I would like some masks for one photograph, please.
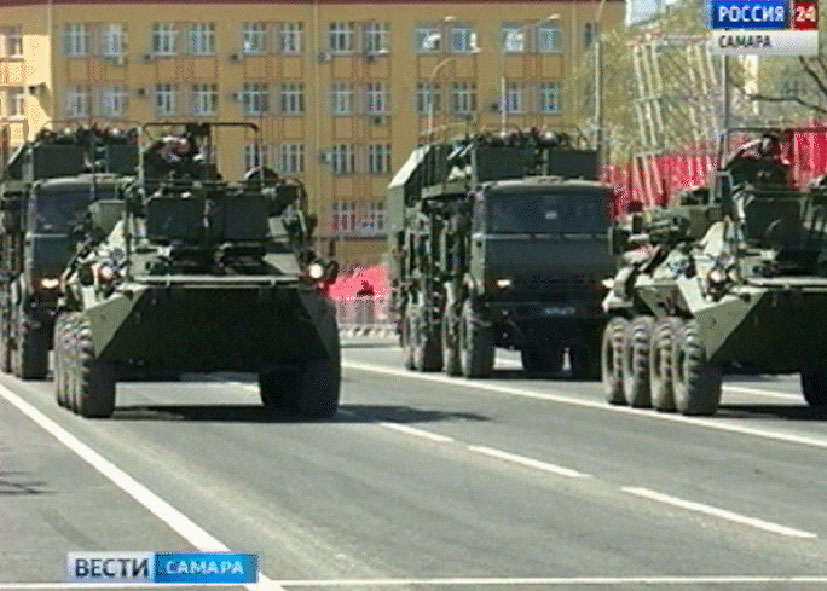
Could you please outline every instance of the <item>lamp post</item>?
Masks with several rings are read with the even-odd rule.
[[[434,106],[434,83],[437,75],[442,68],[455,59],[455,57],[451,56],[440,61],[432,70],[429,77],[428,98],[428,130],[427,135],[429,144],[432,140],[433,132]]]
[[[602,165],[603,159],[603,115],[602,102],[603,98],[602,85],[603,82],[602,77],[603,57],[601,36],[602,34],[602,16],[605,0],[601,0],[597,12],[595,20],[595,78],[594,82],[595,88],[595,145],[599,165]]]

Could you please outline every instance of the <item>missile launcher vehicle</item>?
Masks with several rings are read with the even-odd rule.
[[[822,179],[805,187],[796,186],[783,152],[793,134],[815,132],[808,129],[735,128],[722,136],[717,170],[712,174],[710,186],[681,193],[669,207],[633,213],[617,230],[613,242],[626,261],[610,284],[604,307],[612,317],[603,334],[601,358],[603,384],[608,402],[692,415],[714,415],[720,403],[723,373],[800,373],[803,396],[811,406],[827,406],[827,356],[821,338],[827,328],[827,183]]]
[[[492,372],[496,347],[519,349],[526,372],[556,372],[562,368],[567,348],[575,378],[599,378],[599,344],[605,317],[600,305],[606,291],[601,281],[614,270],[610,242],[612,188],[597,181],[597,152],[578,147],[571,136],[534,130],[504,134],[483,134],[450,142],[428,144],[414,151],[389,186],[391,273],[394,310],[408,368],[423,371],[445,370],[447,374],[486,378]]]
[[[155,123],[142,126],[139,177],[122,182],[115,199],[100,200],[90,206],[84,225],[84,238],[62,276],[62,294],[55,332],[55,390],[58,403],[85,417],[109,417],[115,409],[116,382],[129,379],[172,379],[184,372],[257,372],[262,402],[267,408],[304,417],[330,417],[337,411],[340,387],[340,349],[335,310],[326,290],[336,277],[338,266],[319,257],[309,245],[317,219],[307,214],[307,195],[301,182],[282,178],[267,168],[252,169],[240,182],[223,181],[211,160],[217,135],[228,132],[259,135],[256,125],[248,123],[175,124]]]

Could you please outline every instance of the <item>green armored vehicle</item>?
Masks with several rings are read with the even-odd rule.
[[[340,387],[340,351],[334,307],[326,291],[338,271],[335,263],[322,261],[309,246],[316,220],[307,214],[307,195],[300,182],[280,178],[270,169],[253,169],[239,182],[222,181],[212,161],[214,135],[227,131],[259,136],[255,125],[246,123],[176,124],[146,124],[142,129],[141,164],[138,179],[122,184],[120,198],[96,202],[89,208],[84,241],[62,277],[63,294],[55,331],[55,388],[58,403],[85,417],[110,417],[115,407],[116,382],[129,379],[172,379],[184,372],[257,372],[264,406],[304,417],[329,417],[337,411]]]
[[[597,152],[576,147],[567,135],[535,130],[508,134],[485,134],[418,148],[398,172],[389,188],[391,271],[394,308],[408,368],[471,377],[487,377],[492,371],[496,347],[519,349],[526,372],[555,372],[561,369],[567,348],[575,377],[599,378],[599,345],[605,316],[600,306],[605,290],[601,281],[614,270],[610,242],[612,188],[597,181]]]
[[[92,127],[88,128],[68,128],[58,132],[46,129],[39,132],[34,140],[23,145],[8,159],[0,176],[0,272],[0,369],[25,379],[46,377],[48,372],[48,354],[51,346],[60,275],[75,251],[75,242],[71,235],[76,219],[92,201],[114,196],[117,175],[134,175],[138,162],[137,136],[134,132]]]
[[[800,373],[804,398],[812,406],[827,406],[827,358],[822,341],[827,315],[827,185],[820,182],[805,188],[795,186],[781,150],[794,133],[813,133],[806,129],[737,128],[729,131],[723,140],[713,186],[682,193],[671,207],[633,214],[624,228],[618,228],[615,242],[627,260],[614,279],[603,306],[613,317],[605,329],[602,348],[602,378],[608,402],[693,415],[713,415],[719,406],[723,373]],[[734,139],[749,140],[725,160]]]

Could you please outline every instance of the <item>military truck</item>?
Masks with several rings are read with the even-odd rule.
[[[388,190],[393,303],[407,368],[422,371],[444,371],[451,376],[484,377],[491,375],[496,347],[519,349],[524,369],[530,372],[556,372],[562,368],[566,348],[575,377],[599,378],[599,346],[605,316],[599,305],[606,291],[601,281],[613,271],[610,240],[612,189],[597,180],[597,152],[576,146],[575,139],[565,134],[534,129],[504,134],[481,134],[443,143],[433,143],[417,148],[392,180]]]
[[[60,274],[73,254],[75,242],[70,236],[77,216],[92,201],[113,196],[116,176],[135,173],[138,157],[134,133],[112,129],[86,128],[67,128],[61,131],[43,130],[30,142],[23,145],[10,156],[0,176],[0,342],[0,369],[25,379],[46,377],[48,370],[48,352],[51,346]]]
[[[635,212],[618,226],[614,243],[626,261],[613,280],[603,306],[612,316],[602,339],[602,378],[608,402],[693,415],[713,415],[720,404],[723,373],[800,373],[804,398],[811,406],[827,406],[827,359],[821,337],[827,325],[827,184],[822,180],[807,187],[796,187],[782,149],[796,133],[814,133],[812,129],[746,128],[732,128],[722,137],[717,166],[709,185],[680,193],[667,208]],[[744,142],[734,153],[730,148]]]
[[[307,213],[307,192],[298,180],[283,179],[270,169],[254,169],[237,182],[222,180],[213,161],[215,134],[230,130],[252,135],[258,143],[258,128],[251,123],[147,124],[141,130],[141,162],[138,178],[121,183],[119,199],[99,200],[90,206],[82,243],[61,277],[62,292],[55,332],[55,392],[58,403],[85,417],[109,417],[115,409],[117,381],[139,379],[172,379],[184,372],[258,372],[261,400],[268,409],[309,417],[330,417],[338,407],[341,375],[339,342],[334,306],[326,291],[338,273],[336,264],[322,259],[309,247],[317,220]]]

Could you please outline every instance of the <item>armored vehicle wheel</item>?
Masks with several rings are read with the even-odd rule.
[[[678,331],[676,346],[672,347],[673,354],[672,365],[675,404],[678,411],[685,415],[713,415],[716,411],[720,401],[722,386],[722,372],[718,365],[708,362],[698,326],[696,321],[692,320],[685,323]]]
[[[602,338],[600,351],[601,367],[601,377],[605,396],[608,404],[619,405],[625,404],[623,373],[623,361],[628,321],[622,318],[614,318],[609,321],[604,330]]]
[[[548,344],[545,347],[538,344],[528,344],[521,349],[521,360],[523,368],[526,372],[533,373],[557,373],[562,370],[564,348],[558,345]]]
[[[95,358],[91,335],[91,328],[86,324],[81,324],[78,328],[76,348],[77,352],[76,365],[76,390],[75,397],[78,415],[89,418],[107,418],[111,416],[115,408],[116,386],[116,375],[113,364],[103,362]]]
[[[261,400],[266,409],[273,412],[278,411],[288,411],[288,407],[290,393],[296,391],[300,386],[297,372],[286,372],[270,371],[259,373],[259,387]]]
[[[405,350],[405,358],[404,365],[407,370],[414,370],[415,366],[414,361],[414,351],[411,342],[411,329],[412,319],[406,315],[402,323],[402,326],[400,334],[400,341],[401,345]]]
[[[442,370],[442,354],[441,345],[438,334],[436,334],[426,326],[426,322],[424,318],[420,317],[413,321],[412,342],[414,367],[417,371],[426,372],[433,372]]]
[[[672,351],[677,329],[681,324],[681,320],[674,318],[665,318],[655,323],[652,332],[652,337],[649,350],[650,354],[649,363],[650,393],[652,405],[656,410],[663,412],[675,412],[674,392],[672,380]]]
[[[827,372],[823,371],[808,371],[806,372],[801,372],[801,389],[806,402],[812,407],[823,407],[827,406]]]
[[[59,315],[55,322],[53,342],[53,378],[56,401],[59,406],[63,407],[67,406],[66,392],[64,374],[64,364],[63,359],[64,353],[63,348],[63,344],[65,337],[65,315]]]
[[[448,376],[458,376],[462,375],[461,355],[458,340],[458,331],[457,320],[453,314],[446,314],[442,322],[442,331],[441,338],[443,353],[444,370]]]
[[[473,310],[473,306],[470,300],[466,300],[463,305],[460,326],[461,367],[463,375],[468,378],[476,378],[489,377],[493,371],[494,357],[494,348],[493,337],[490,325]]]
[[[13,349],[11,344],[10,335],[4,333],[0,335],[0,371],[7,373],[12,372],[12,353]]]
[[[649,370],[651,337],[653,325],[653,319],[645,316],[638,316],[627,327],[625,354],[623,358],[624,364],[623,368],[624,394],[626,401],[630,406],[638,408],[648,408],[652,406],[650,391],[650,381]]]

